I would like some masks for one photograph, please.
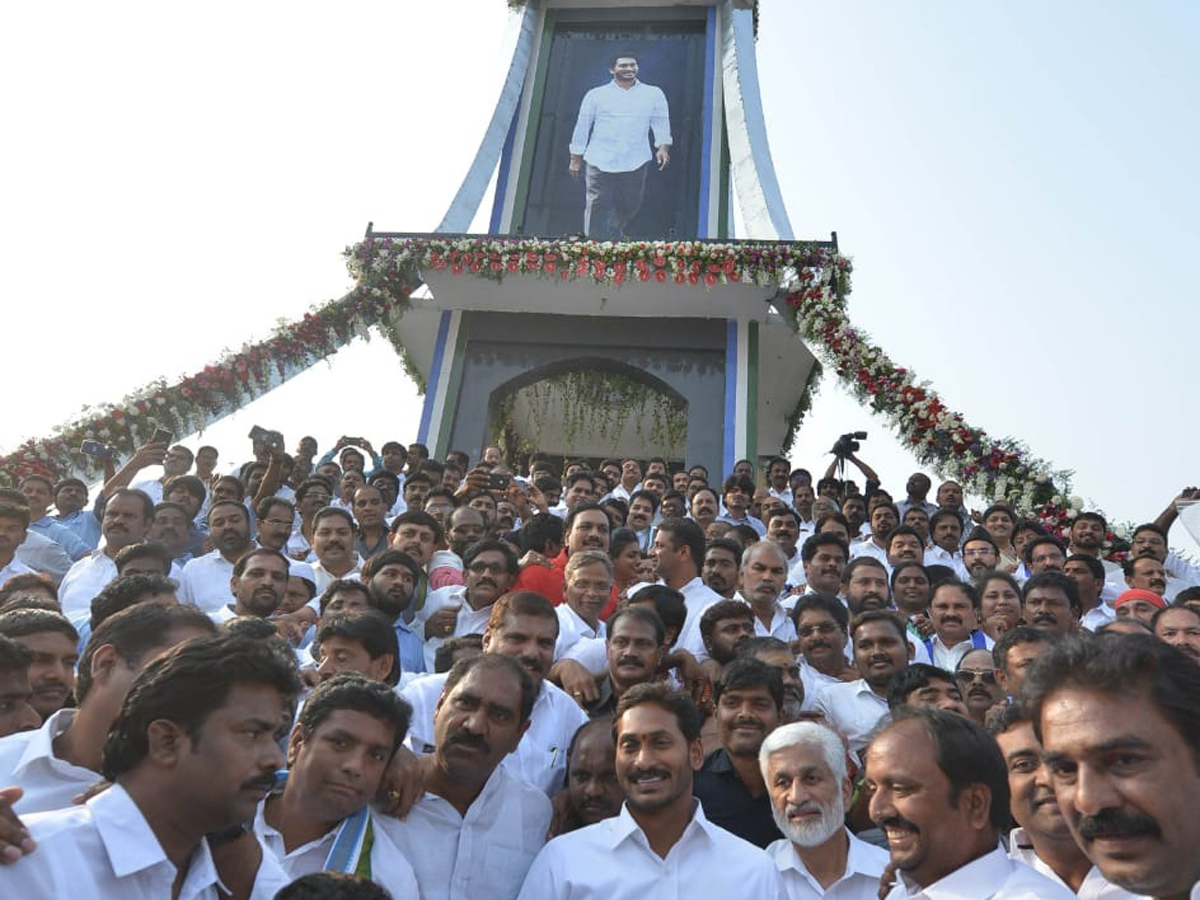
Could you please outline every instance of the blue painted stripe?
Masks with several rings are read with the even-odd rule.
[[[428,441],[428,434],[438,390],[440,371],[445,353],[451,315],[451,311],[446,310],[441,313],[437,337],[429,376],[426,384],[425,399],[421,416],[417,440],[420,444]]]
[[[736,320],[728,319],[727,325],[725,372],[724,454],[722,478],[733,470],[735,458],[738,358],[738,324]]]
[[[710,6],[707,11],[705,67],[702,112],[701,176],[700,181],[698,218],[700,238],[712,238],[718,236],[710,232],[710,196],[712,188],[710,184],[712,155],[717,139],[712,132],[714,98],[713,100],[717,45],[717,11],[715,6]]]
[[[494,234],[499,232],[510,169],[519,115],[519,107],[513,114],[502,152],[489,226],[489,233]]]

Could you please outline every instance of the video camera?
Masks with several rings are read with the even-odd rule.
[[[867,439],[867,434],[864,430],[841,435],[835,443],[831,451],[831,453],[840,458],[848,457],[860,449],[860,441]]]

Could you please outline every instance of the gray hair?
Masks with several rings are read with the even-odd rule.
[[[614,576],[614,567],[611,559],[606,552],[591,550],[577,552],[570,555],[565,566],[564,577],[569,578],[582,567],[594,564],[599,564],[603,566],[610,581]]]
[[[774,553],[783,564],[786,570],[789,562],[788,558],[780,546],[774,541],[764,539],[756,542],[748,546],[743,553],[741,561],[741,569],[746,569],[754,552],[769,552]]]
[[[829,727],[810,721],[802,721],[779,726],[766,737],[761,746],[759,754],[759,763],[764,779],[769,785],[768,764],[770,756],[776,752],[798,746],[811,746],[820,750],[836,781],[842,782],[847,776],[846,748],[841,737]]]

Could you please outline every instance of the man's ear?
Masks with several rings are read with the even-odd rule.
[[[699,771],[703,765],[704,757],[703,742],[699,739],[691,742],[689,748],[689,761],[693,771]]]
[[[292,728],[289,737],[286,755],[287,768],[291,769],[294,765],[304,741],[304,728],[298,721]]]
[[[990,827],[991,813],[991,807],[993,799],[990,789],[982,783],[978,782],[967,785],[960,791],[958,800],[960,808],[965,808],[969,827],[975,830],[983,830]]]
[[[97,648],[90,659],[90,674],[94,683],[102,684],[106,683],[114,670],[123,660],[111,644],[104,644]]]
[[[156,719],[147,725],[147,757],[161,766],[168,768],[174,767],[187,746],[191,743],[187,730],[177,723],[167,719]]]

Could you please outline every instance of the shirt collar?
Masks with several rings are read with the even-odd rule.
[[[907,874],[900,872],[900,878],[908,896],[920,895],[928,900],[955,900],[976,895],[980,885],[1001,885],[1010,874],[1012,865],[1001,846],[962,866],[923,889],[908,878]]]
[[[104,846],[114,875],[121,878],[164,863],[170,864],[156,836],[133,799],[124,788],[117,783],[87,802],[94,824]],[[219,885],[228,893],[227,889],[220,881],[206,841],[200,839],[189,860],[183,895],[193,895],[206,886]]]
[[[627,803],[623,803],[619,815],[614,819],[610,834],[610,847],[614,850],[627,839],[635,839],[649,850],[649,843],[640,827],[629,811]],[[694,797],[692,803],[692,818],[674,846],[694,838],[692,836],[700,837],[709,844],[713,844],[712,833],[713,825],[705,818],[702,806]]]
[[[39,759],[56,759],[53,750],[53,740],[66,731],[74,717],[76,710],[72,708],[64,708],[54,713],[35,731],[31,735],[25,750],[13,770],[14,778],[18,784],[21,777],[28,766]]]

